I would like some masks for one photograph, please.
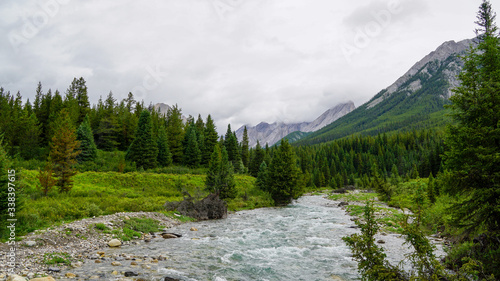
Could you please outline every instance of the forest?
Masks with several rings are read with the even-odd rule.
[[[405,126],[411,118],[394,122],[406,128],[386,133],[374,119],[371,134],[349,133],[347,127],[332,135],[317,137],[314,142],[293,144],[284,139],[279,145],[250,147],[246,131],[240,141],[229,124],[225,135],[219,136],[212,115],[183,118],[181,107],[175,105],[165,114],[158,112],[152,104],[146,106],[143,101],[136,101],[132,93],[119,102],[111,93],[91,106],[85,79],[76,77],[64,92],[45,90],[41,81],[34,88],[34,101],[24,100],[20,92],[13,94],[8,90],[0,87],[0,217],[2,225],[0,237],[4,242],[10,236],[4,224],[9,216],[17,216],[20,222],[19,235],[64,221],[124,211],[164,211],[164,202],[181,200],[186,193],[200,198],[214,192],[226,200],[230,210],[286,205],[307,192],[328,189],[334,190],[357,189],[371,190],[390,206],[410,209],[416,216],[418,224],[407,224],[396,230],[413,240],[420,279],[413,279],[386,264],[381,253],[372,240],[377,227],[371,216],[373,212],[368,203],[365,213],[365,224],[361,224],[362,235],[345,238],[359,264],[364,280],[415,280],[493,280],[500,272],[497,266],[500,262],[500,107],[500,37],[494,22],[495,16],[488,1],[483,1],[478,14],[477,44],[464,58],[464,71],[459,75],[462,85],[454,89],[454,95],[449,102],[430,98],[430,113],[444,106],[449,110],[449,116],[435,126]],[[439,232],[453,243],[444,264],[457,272],[457,276],[450,276],[433,257],[431,248],[422,236]]]

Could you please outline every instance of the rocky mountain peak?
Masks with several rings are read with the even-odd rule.
[[[415,76],[418,72],[429,74],[427,67],[434,63],[434,65],[440,65],[447,60],[450,56],[463,53],[474,43],[472,39],[467,39],[457,42],[453,41],[448,41],[439,46],[436,50],[430,53],[410,68],[407,72],[388,87],[383,95],[372,101],[368,104],[367,108],[372,108],[397,91],[402,90],[402,86]],[[406,86],[406,90],[413,92],[421,88],[421,81],[417,80]],[[456,75],[459,73],[455,71],[450,71],[448,77],[450,86],[456,86],[457,82]],[[451,64],[455,63],[455,65],[451,65],[449,69],[455,69],[459,70],[460,67],[455,62],[451,62]],[[451,94],[451,90],[448,94],[447,99]]]
[[[275,122],[271,124],[264,122],[262,122],[255,126],[246,125],[249,139],[249,143],[250,147],[254,147],[257,143],[257,139],[263,147],[266,143],[272,145],[279,141],[291,133],[299,131],[304,132],[311,132],[316,131],[330,124],[336,120],[347,114],[355,109],[355,104],[351,101],[345,103],[341,103],[333,107],[326,111],[312,122],[307,122],[287,124],[282,122],[279,123]],[[236,130],[236,136],[241,141],[243,137],[244,126]]]

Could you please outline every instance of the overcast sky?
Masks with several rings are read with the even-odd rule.
[[[1,0],[0,8],[0,86],[13,93],[20,91],[24,98],[33,99],[37,82],[41,81],[45,91],[59,89],[63,94],[74,77],[85,77],[92,105],[111,91],[119,101],[132,91],[137,99],[155,103],[178,104],[184,115],[212,115],[221,133],[230,122],[234,130],[244,124],[255,125],[260,122],[290,122],[311,121],[329,108],[351,99],[358,107],[405,73],[412,65],[446,41],[457,41],[474,37],[476,14],[481,1],[431,0],[362,0],[350,1],[328,0],[155,0],[138,1],[56,0]],[[493,10],[500,11],[500,0],[492,0]]]

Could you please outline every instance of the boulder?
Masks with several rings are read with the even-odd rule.
[[[108,244],[109,247],[118,247],[122,245],[121,241],[120,241],[117,239],[113,239],[109,241]]]
[[[179,237],[175,235],[170,233],[166,233],[161,236],[165,239],[167,239],[177,238]]]
[[[385,244],[385,241],[380,239],[380,240],[377,241],[377,243],[381,244]]]
[[[191,226],[190,231],[198,231],[198,229],[194,227],[192,227]]]
[[[31,247],[36,246],[37,242],[33,241],[27,241],[24,243],[27,247]]]
[[[114,261],[110,264],[113,266],[121,266],[121,263],[117,261]]]
[[[140,275],[136,272],[130,271],[128,271],[124,273],[125,278],[126,277],[130,277],[136,276]]]
[[[11,275],[5,280],[10,281],[25,281],[27,280],[23,277],[18,275],[13,274],[15,275]]]
[[[76,274],[72,273],[67,273],[66,272],[65,277],[70,278],[75,278],[76,276]]]
[[[43,277],[31,279],[30,281],[55,281],[55,279],[53,277],[49,276],[45,277]],[[24,281],[24,278],[23,279]]]

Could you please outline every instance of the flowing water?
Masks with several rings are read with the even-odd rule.
[[[350,251],[341,238],[359,231],[350,227],[355,225],[340,207],[334,202],[318,196],[304,196],[291,205],[281,208],[267,208],[238,212],[223,220],[188,223],[169,229],[172,232],[182,234],[182,238],[172,239],[155,238],[149,243],[118,248],[105,249],[106,255],[118,257],[122,266],[111,266],[112,259],[105,260],[99,264],[88,261],[76,272],[81,276],[99,275],[108,280],[116,279],[127,271],[133,271],[146,280],[161,280],[164,276],[182,280],[340,280],[356,280],[359,276],[356,271],[357,265],[352,259]],[[394,261],[401,260],[407,247],[402,244],[402,239],[396,235],[378,236],[386,242],[383,246],[387,249],[387,255]],[[123,256],[143,257],[147,259],[161,256],[168,258],[157,263],[141,266],[130,266],[131,260],[124,260]],[[190,227],[196,227],[199,231],[190,231]],[[118,271],[118,275],[110,274],[114,270]]]

